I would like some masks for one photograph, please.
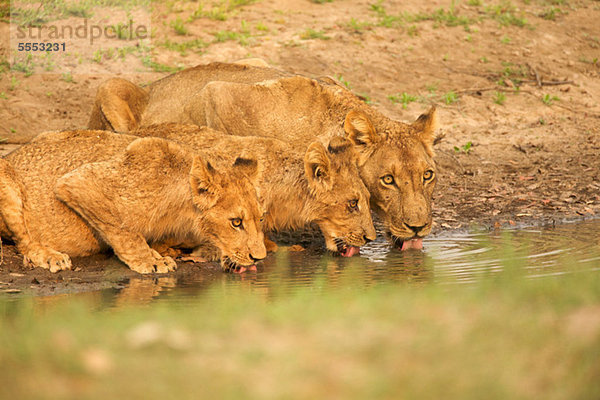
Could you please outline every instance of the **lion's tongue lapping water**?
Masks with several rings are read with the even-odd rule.
[[[398,242],[397,248],[398,248],[402,251],[409,249],[414,249],[421,250],[423,249],[422,238],[417,238],[415,239],[407,240],[401,242],[401,246]]]
[[[347,247],[343,249],[340,253],[341,256],[344,257],[351,257],[357,254],[359,254],[360,250],[360,248],[359,247],[351,246],[347,246]]]

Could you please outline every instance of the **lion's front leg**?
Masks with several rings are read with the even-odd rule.
[[[106,241],[113,249],[118,258],[124,262],[132,270],[142,274],[155,273],[167,273],[175,270],[177,266],[174,260],[170,257],[163,257],[156,251],[150,248],[142,235],[125,231],[120,229],[109,226],[97,220],[94,225],[99,232]]]

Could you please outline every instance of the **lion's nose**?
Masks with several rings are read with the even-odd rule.
[[[416,226],[412,226],[405,223],[404,225],[411,230],[416,234],[418,234],[422,229],[426,227],[426,223],[425,225]]]
[[[368,243],[374,240],[375,239],[368,236],[369,235],[365,235],[364,234],[363,239],[366,242],[364,243]]]
[[[265,256],[267,255],[260,257],[256,257],[251,253],[250,252],[249,257],[253,262],[257,262],[262,260],[267,257]]]

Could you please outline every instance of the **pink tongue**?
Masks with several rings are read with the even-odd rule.
[[[421,250],[423,247],[421,238],[417,238],[419,239],[415,239],[404,241],[402,245],[401,250],[402,251],[409,249],[416,249]]]
[[[238,270],[234,271],[236,273],[240,273],[238,274],[244,273],[247,271],[252,271],[256,272],[257,270],[257,269],[256,265],[252,265],[248,267],[241,266]]]
[[[344,251],[339,254],[344,257],[351,257],[354,255],[359,253],[360,252],[360,248],[359,247],[349,246]]]

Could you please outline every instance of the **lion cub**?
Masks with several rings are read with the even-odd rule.
[[[24,257],[25,265],[46,268],[53,272],[71,268],[70,257],[91,255],[110,246],[118,257],[133,270],[140,273],[164,273],[176,269],[176,263],[169,257],[163,257],[149,247],[148,243],[166,240],[197,245],[208,243],[217,247],[222,263],[228,266],[248,266],[265,257],[264,236],[260,224],[262,212],[252,180],[256,179],[258,168],[256,160],[237,158],[227,165],[216,169],[203,157],[196,155],[177,143],[159,138],[142,138],[102,131],[69,131],[43,134],[0,160],[0,236],[12,239]]]
[[[217,131],[192,125],[168,123],[150,126],[132,131],[131,135],[164,137],[188,145],[196,152],[209,156],[219,164],[228,164],[237,157],[256,157],[262,169],[256,181],[258,194],[266,213],[263,225],[265,231],[297,229],[314,222],[320,227],[328,249],[347,257],[358,253],[358,247],[376,238],[376,234],[369,209],[369,194],[359,175],[356,165],[356,156],[352,143],[339,137],[333,139],[325,146],[317,141],[310,144],[307,150],[299,152],[288,143],[275,139],[248,136],[244,137],[229,136]]]

